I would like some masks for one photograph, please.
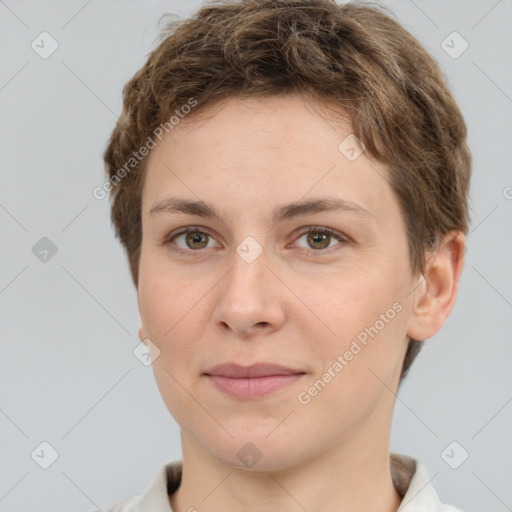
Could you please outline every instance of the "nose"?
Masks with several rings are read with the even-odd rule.
[[[234,251],[232,266],[216,289],[217,297],[212,319],[215,325],[221,330],[223,334],[232,333],[244,338],[250,337],[254,335],[269,334],[279,329],[285,321],[285,309],[282,304],[285,299],[285,287],[277,277],[274,269],[270,270],[270,262],[265,250],[253,261],[244,258]]]

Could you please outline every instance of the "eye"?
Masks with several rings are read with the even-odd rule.
[[[306,250],[307,255],[316,255],[319,253],[324,252],[328,249],[332,248],[331,243],[335,240],[339,242],[342,246],[348,244],[348,239],[344,237],[340,234],[328,228],[314,226],[309,228],[306,232],[302,233],[297,240],[299,240],[303,237],[306,237],[306,242],[308,246],[313,248],[313,250]]]
[[[214,247],[208,243],[214,240],[212,236],[207,230],[198,226],[190,226],[176,233],[171,234],[164,240],[163,245],[176,245],[175,250],[180,253],[189,255],[192,253],[197,252],[201,249]],[[183,240],[184,246],[177,245],[178,240]]]
[[[176,233],[172,233],[163,241],[163,245],[174,245],[173,249],[182,254],[190,255],[196,253],[195,255],[199,256],[202,249],[215,247],[215,242],[213,237],[206,228],[198,226],[189,226]],[[348,239],[340,234],[328,228],[316,226],[312,226],[306,231],[301,234],[297,240],[305,237],[307,244],[314,249],[304,251],[309,255],[319,255],[332,248],[331,243],[335,240],[342,246],[349,243]],[[178,243],[181,239],[183,246]],[[209,244],[213,241],[213,245]]]

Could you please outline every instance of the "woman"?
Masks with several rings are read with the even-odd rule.
[[[144,493],[102,508],[111,511],[145,510],[200,511],[241,510],[376,511],[457,510],[440,502],[424,466],[412,457],[389,453],[389,435],[396,392],[424,341],[439,331],[453,307],[464,262],[465,236],[469,219],[467,200],[471,166],[464,120],[434,60],[408,32],[380,9],[352,4],[340,6],[328,0],[249,0],[206,5],[192,18],[170,24],[160,44],[124,89],[124,109],[104,155],[108,178],[102,190],[112,193],[112,221],[128,256],[141,316],[140,339],[147,346],[161,395],[181,430],[183,460],[164,465]]]

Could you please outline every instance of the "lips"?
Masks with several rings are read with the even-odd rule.
[[[294,369],[271,363],[259,363],[249,366],[243,366],[231,363],[217,365],[205,372],[205,375],[212,376],[218,376],[234,378],[253,378],[273,376],[286,376],[299,374],[303,374],[306,372],[300,370]]]
[[[306,372],[270,363],[259,363],[247,367],[229,363],[218,365],[205,372],[205,378],[224,394],[239,400],[262,399],[277,392],[287,388],[303,378]]]

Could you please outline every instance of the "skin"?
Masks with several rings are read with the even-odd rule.
[[[351,162],[337,148],[351,131],[349,123],[324,119],[313,103],[296,94],[262,99],[230,98],[182,121],[150,153],[142,199],[143,232],[137,298],[141,320],[139,338],[151,348],[156,381],[167,408],[180,426],[183,452],[183,483],[168,500],[175,512],[197,509],[203,512],[232,510],[296,512],[302,508],[311,511],[396,511],[401,500],[392,483],[389,465],[389,435],[396,390],[409,336],[426,340],[440,329],[454,304],[463,263],[464,234],[450,233],[430,259],[426,276],[411,274],[405,226],[396,196],[387,182],[387,169],[363,154]],[[203,373],[216,364],[233,361],[246,366],[263,360],[302,370],[306,374],[287,387],[261,399],[234,399],[215,388]],[[370,327],[397,302],[403,307],[306,405],[299,402],[298,395],[319,380],[365,327]],[[364,207],[369,216],[349,211],[324,211],[271,224],[268,213],[279,204],[333,195]],[[210,203],[223,214],[223,221],[177,212],[148,213],[157,202],[171,196]],[[334,236],[313,246],[305,233],[310,226],[333,229],[348,241],[341,244]],[[264,251],[249,264],[235,249],[250,235]],[[165,238],[188,225],[210,230],[198,242],[183,235],[166,244]],[[262,453],[259,461],[249,469],[236,454],[249,441]]]

